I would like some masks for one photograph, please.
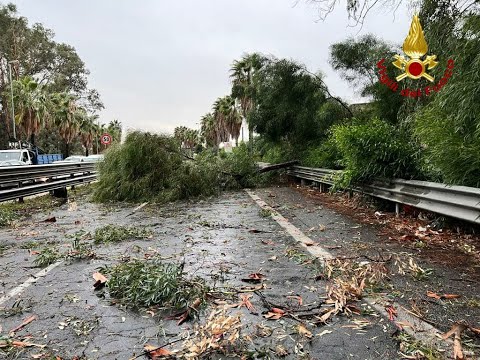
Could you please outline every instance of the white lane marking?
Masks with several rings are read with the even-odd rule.
[[[428,323],[410,314],[402,307],[397,304],[393,304],[397,312],[396,322],[407,322],[412,325],[412,328],[405,326],[404,329],[410,335],[427,344],[433,345],[438,348],[442,348],[446,345],[450,346],[453,343],[449,340],[442,340],[439,336],[442,332]],[[262,208],[270,211],[274,220],[283,228],[313,256],[322,260],[333,259],[334,257],[330,252],[319,245],[313,246],[307,246],[306,243],[312,244],[313,240],[311,239],[265,202],[251,190],[245,189],[249,196]],[[368,298],[363,298],[364,301],[378,312],[388,318],[388,314],[385,309],[386,302],[379,303],[378,299]]]
[[[46,276],[49,272],[64,262],[62,261],[58,261],[54,263],[43,269],[34,275],[33,275],[23,283],[11,290],[5,295],[0,298],[0,305],[1,305],[10,299],[20,294],[27,288],[41,278]]]

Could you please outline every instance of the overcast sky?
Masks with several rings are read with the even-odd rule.
[[[173,132],[174,127],[180,125],[198,127],[199,118],[209,111],[214,100],[229,93],[230,87],[228,74],[231,63],[245,52],[256,51],[297,60],[307,65],[311,71],[323,71],[331,92],[351,102],[361,101],[349,84],[340,79],[328,63],[330,45],[350,37],[373,33],[393,43],[401,44],[408,32],[413,10],[403,7],[394,12],[379,9],[368,16],[363,28],[349,26],[344,2],[323,22],[319,22],[315,8],[303,2],[296,5],[294,0],[86,0],[79,1],[51,0],[14,0],[20,14],[27,17],[31,23],[40,22],[54,31],[56,40],[74,46],[90,71],[89,84],[100,92],[106,108],[100,114],[102,123],[117,119],[133,128],[163,132]]]

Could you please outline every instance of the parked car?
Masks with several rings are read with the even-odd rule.
[[[96,154],[94,155],[90,155],[86,157],[84,161],[96,162],[100,162],[104,160],[104,155],[102,154]]]
[[[59,161],[55,161],[54,163],[69,163],[84,162],[87,157],[86,157],[82,155],[75,155],[67,157],[63,160]]]

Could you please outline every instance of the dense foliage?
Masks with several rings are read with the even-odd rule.
[[[379,119],[373,119],[367,122],[359,122],[354,121],[350,124],[335,126],[332,130],[332,138],[341,158],[340,162],[345,170],[339,184],[343,186],[348,186],[355,182],[367,181],[379,177],[387,178],[404,177],[412,177],[417,175],[416,164],[416,147],[411,143],[407,133]]]
[[[258,177],[255,164],[245,145],[239,147],[232,153],[222,153],[221,156],[212,151],[203,151],[193,158],[180,147],[180,143],[173,137],[169,136],[138,132],[128,134],[125,144],[113,146],[107,153],[104,161],[100,166],[100,174],[95,193],[95,198],[100,202],[117,201],[154,201],[161,202],[192,198],[198,196],[208,196],[218,194],[221,190],[252,186],[258,182]]]
[[[107,127],[99,124],[97,113],[103,106],[98,92],[88,87],[88,78],[89,72],[74,48],[67,44],[55,42],[53,31],[38,23],[29,26],[27,18],[18,15],[16,6],[12,4],[0,5],[0,149],[6,148],[8,141],[14,135],[13,116],[15,112],[15,134],[17,139],[29,141],[48,152],[63,152],[66,157],[70,152],[81,153],[97,152],[101,149],[98,140],[102,132],[110,131],[116,141],[120,140],[120,125],[116,120]],[[14,108],[12,108],[11,90],[14,98]]]

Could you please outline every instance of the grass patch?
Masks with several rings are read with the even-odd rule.
[[[40,246],[40,243],[36,241],[29,241],[20,245],[20,248],[23,249],[29,250],[37,248]]]
[[[178,309],[185,308],[192,304],[196,299],[204,300],[209,289],[204,280],[198,277],[188,279],[183,272],[183,266],[175,264],[162,262],[156,258],[151,260],[133,260],[127,263],[117,265],[103,270],[108,274],[107,288],[110,296],[116,299],[126,306],[133,308],[142,308],[154,306],[169,309],[173,308]]]
[[[57,248],[49,247],[42,249],[36,256],[34,260],[34,264],[38,267],[44,268],[56,262],[61,256],[61,255]]]
[[[10,249],[10,246],[6,244],[0,244],[0,256],[2,256],[6,250],[8,250],[9,247]]]
[[[0,227],[6,227],[12,225],[13,222],[18,216],[11,208],[7,207],[1,207],[0,210]]]
[[[96,257],[96,254],[93,250],[92,245],[84,242],[81,237],[74,235],[74,238],[70,246],[67,251],[61,252],[55,247],[46,247],[39,251],[34,260],[34,264],[38,267],[44,268],[57,261],[62,258],[68,261],[82,260],[87,259],[92,259]],[[82,233],[83,234],[89,235],[89,233],[81,232],[77,232],[76,234]]]
[[[267,209],[260,209],[259,212],[259,216],[265,218],[270,217],[272,214],[271,210]]]
[[[94,239],[95,244],[99,244],[103,243],[105,244],[122,242],[123,241],[135,239],[144,239],[151,238],[153,234],[151,231],[146,229],[132,226],[127,226],[107,225],[102,227],[95,230]]]

